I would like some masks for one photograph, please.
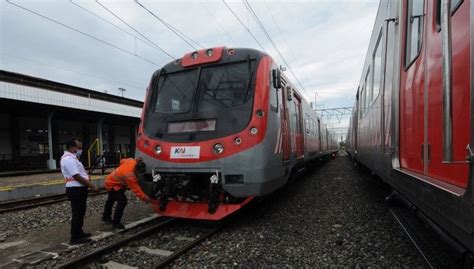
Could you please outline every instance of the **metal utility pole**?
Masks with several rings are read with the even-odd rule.
[[[317,98],[318,94],[316,91],[315,93],[314,108],[312,109],[316,110],[317,108]]]
[[[124,92],[127,90],[124,88],[120,88],[122,87],[118,88],[118,90],[122,92],[122,97],[124,97]]]

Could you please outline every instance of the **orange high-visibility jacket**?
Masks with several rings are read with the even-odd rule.
[[[128,158],[120,160],[120,166],[115,169],[112,173],[107,176],[104,186],[106,190],[110,191],[111,189],[118,190],[123,189],[129,187],[135,194],[138,198],[143,199],[147,197],[147,196],[141,189],[138,183],[134,170],[136,164],[136,160],[132,158]]]

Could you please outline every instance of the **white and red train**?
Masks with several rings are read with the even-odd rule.
[[[136,156],[142,157],[147,165],[149,175],[140,181],[142,188],[152,197],[156,198],[155,204],[161,215],[195,219],[219,220],[236,211],[255,197],[267,195],[286,184],[290,176],[312,161],[327,157],[338,148],[337,142],[302,96],[284,75],[271,57],[257,50],[218,47],[193,52],[164,66],[153,74],[147,92],[137,141]]]
[[[474,11],[473,2],[469,0],[435,0],[431,1],[415,0],[381,0],[359,85],[347,140],[347,148],[352,157],[373,171],[392,187],[399,198],[408,204],[429,224],[461,252],[465,259],[472,259],[474,250],[474,187],[473,152],[474,138],[473,51]]]

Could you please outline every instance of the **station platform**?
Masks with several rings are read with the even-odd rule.
[[[23,199],[56,194],[60,194],[65,192],[65,184],[64,179],[61,173],[56,171],[53,171],[49,173],[44,173],[20,175],[1,177],[0,180],[0,201],[5,201]],[[108,173],[104,175],[98,174],[91,174],[90,176],[94,184],[99,187],[103,187],[105,177]]]

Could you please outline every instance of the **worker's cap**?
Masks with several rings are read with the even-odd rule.
[[[146,164],[142,161],[138,160],[135,166],[135,170],[138,174],[142,174],[146,173]]]

